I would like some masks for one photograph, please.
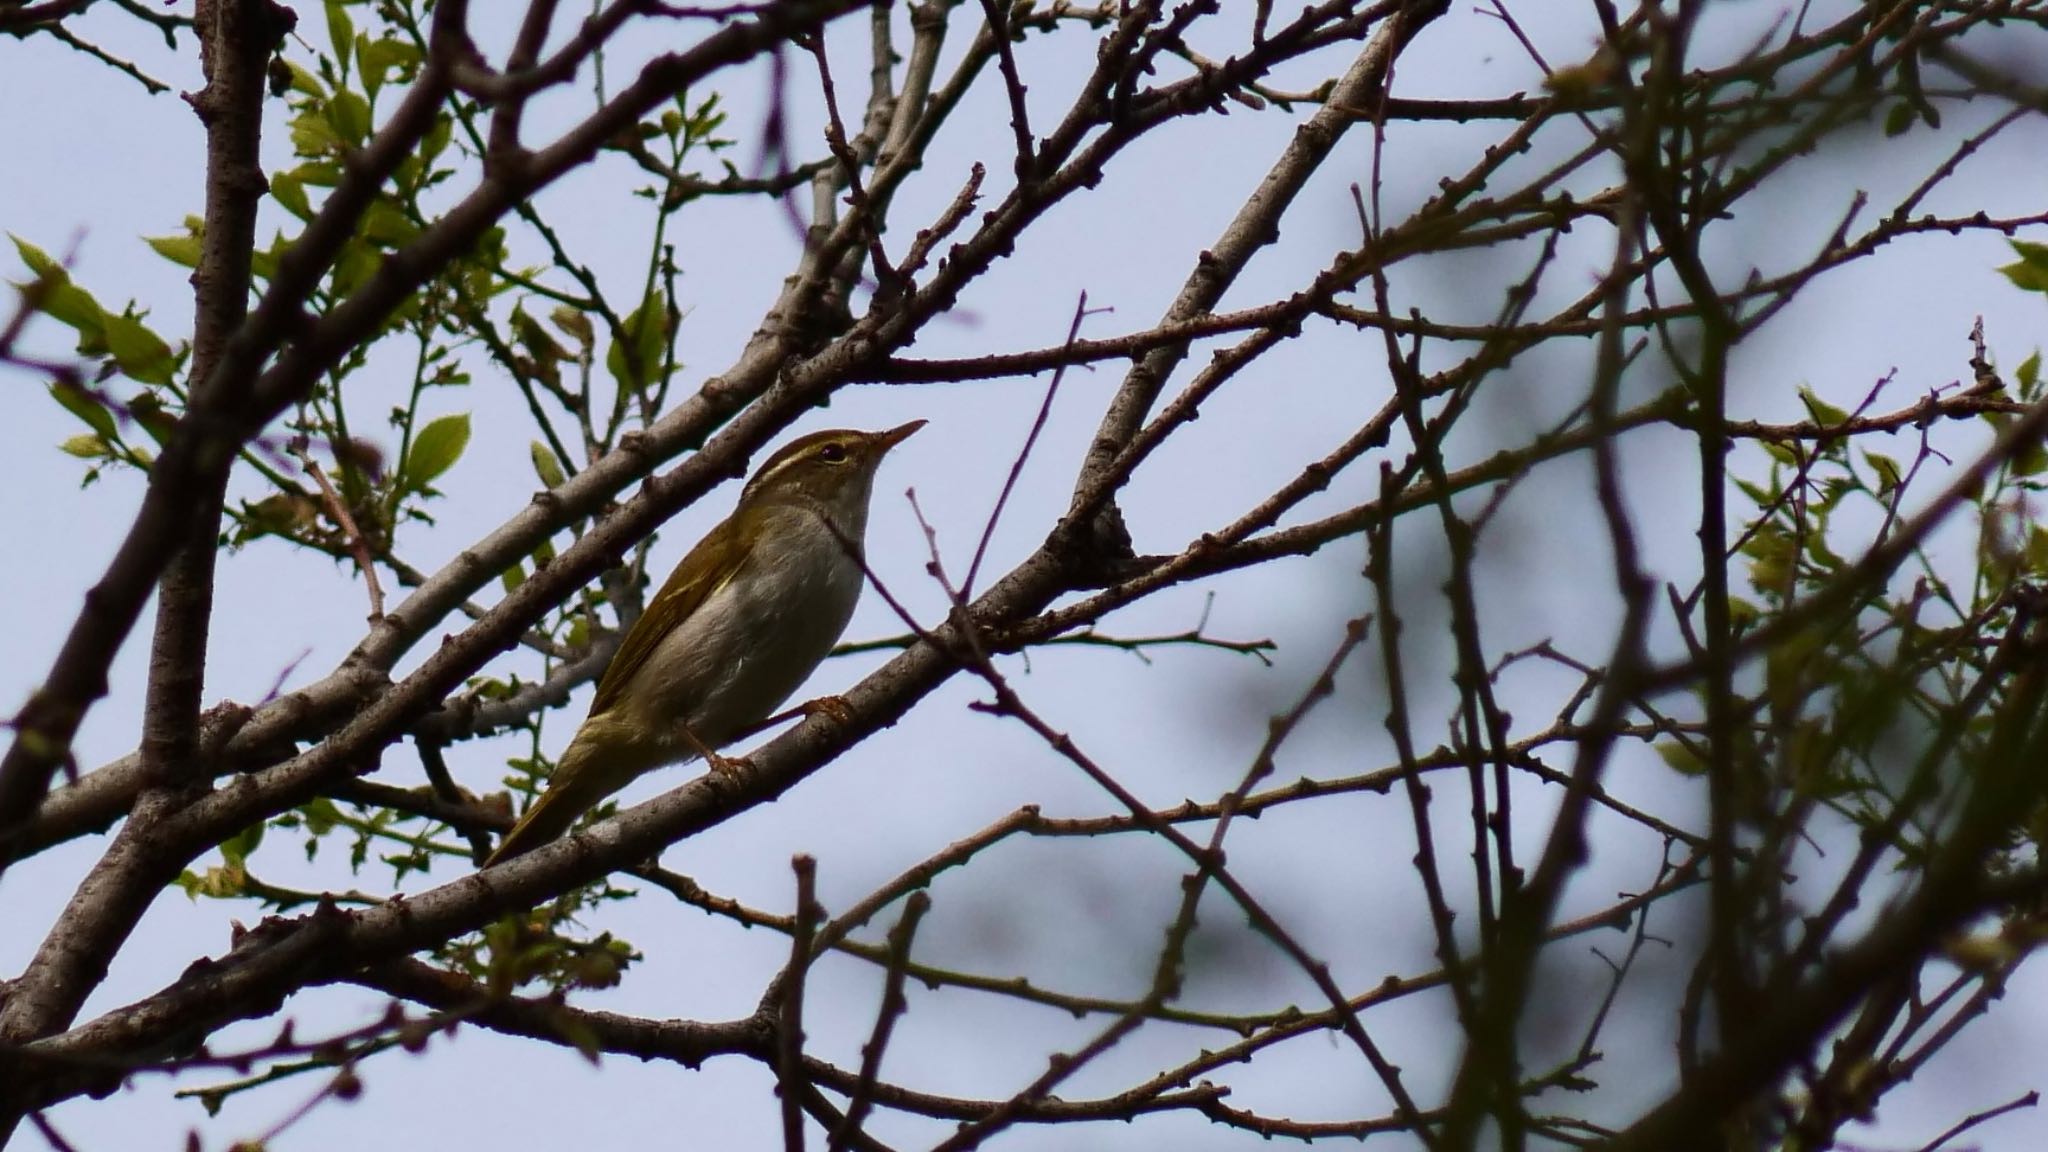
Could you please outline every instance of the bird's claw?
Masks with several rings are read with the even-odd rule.
[[[828,695],[800,704],[799,709],[806,717],[823,716],[843,726],[851,723],[854,717],[853,710],[845,699],[838,695]]]
[[[729,757],[715,753],[711,753],[704,757],[708,769],[713,773],[735,780],[742,779],[753,771],[755,765],[746,757]]]

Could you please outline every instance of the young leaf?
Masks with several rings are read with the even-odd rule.
[[[430,164],[446,149],[452,138],[453,122],[451,117],[439,114],[422,140],[417,154],[424,163]]]
[[[336,93],[328,105],[328,119],[338,137],[351,145],[360,144],[369,134],[371,121],[369,105],[363,97],[351,91],[344,90]]]
[[[368,206],[357,226],[358,234],[379,246],[393,249],[403,246],[418,235],[420,227],[407,218],[396,204],[387,198],[379,198]]]
[[[186,234],[144,238],[147,244],[160,255],[171,262],[182,267],[194,268],[198,265],[201,253],[201,238],[197,235]]]
[[[109,352],[124,373],[135,380],[148,384],[169,385],[175,370],[176,360],[168,344],[133,315],[108,316],[103,331]]]
[[[624,391],[636,393],[657,378],[663,367],[664,353],[668,345],[668,318],[665,301],[659,294],[650,294],[623,322],[620,338],[614,341],[606,356],[606,368]]]
[[[331,47],[338,60],[345,67],[355,36],[354,26],[343,5],[339,0],[327,0],[326,13]]]
[[[2048,244],[2018,240],[2012,240],[2008,242],[2024,264],[2048,273]]]
[[[2048,452],[2036,444],[2029,444],[2021,448],[2014,456],[2012,468],[2014,474],[2020,476],[2036,476],[2048,469]]]
[[[404,464],[404,486],[411,490],[422,490],[456,463],[466,448],[472,432],[469,413],[459,413],[441,417],[430,422],[416,434]]]
[[[372,40],[365,36],[358,36],[356,44],[359,71],[363,83],[372,95],[394,74],[402,76],[418,64],[421,57],[420,50],[412,44],[387,37]]]
[[[317,107],[309,107],[304,112],[294,118],[290,127],[290,134],[295,154],[306,157],[316,157],[338,150],[341,142],[327,116]]]
[[[134,397],[129,404],[130,413],[143,428],[160,446],[166,444],[175,426],[175,418],[165,410],[162,399],[156,392],[145,390]]]
[[[551,489],[561,486],[567,480],[562,466],[548,446],[537,439],[530,443],[530,456],[537,475],[546,488]]]
[[[1997,270],[2005,274],[2016,287],[2033,292],[2048,292],[2048,269],[2027,260],[2023,260],[2012,264],[2001,266]]]
[[[103,329],[107,318],[106,311],[90,293],[66,279],[57,282],[40,297],[39,304],[42,313],[79,333],[79,351],[89,354],[98,354],[104,351]]]
[[[302,220],[310,220],[313,213],[302,182],[295,172],[281,172],[269,179],[271,196],[290,213]]]
[[[1707,765],[1686,745],[1674,740],[1658,741],[1653,746],[1655,750],[1668,766],[1683,775],[1690,776],[1698,776],[1705,773]]]
[[[266,826],[262,821],[258,821],[222,843],[219,850],[230,865],[241,865],[260,844],[263,838]]]
[[[586,314],[581,311],[562,304],[551,311],[550,318],[559,328],[586,348],[590,347],[594,340],[593,328]]]
[[[2029,530],[2025,550],[2025,556],[2029,570],[2037,574],[2048,570],[2048,529],[2040,525],[2032,525]]]
[[[39,247],[30,243],[17,235],[9,232],[9,237],[15,246],[20,257],[32,273],[38,277],[68,278],[68,274],[64,268]]]
[[[1810,387],[1802,385],[1798,390],[1798,394],[1814,421],[1823,426],[1837,425],[1845,422],[1848,418],[1848,414],[1845,410],[1822,401]]]
[[[327,94],[325,86],[316,75],[302,66],[289,60],[284,60],[284,64],[290,70],[290,86],[293,91],[312,98],[324,98]]]
[[[78,385],[67,382],[56,382],[49,385],[50,393],[54,399],[104,439],[110,441],[119,440],[115,419],[99,399]]]

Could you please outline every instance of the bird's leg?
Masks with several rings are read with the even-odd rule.
[[[770,716],[744,729],[733,737],[735,742],[758,734],[793,718],[823,716],[844,726],[853,720],[852,709],[842,696],[827,695],[800,704]],[[751,770],[752,763],[745,757],[726,757],[714,751],[683,724],[677,728],[684,740],[712,771],[736,778]]]
[[[841,725],[849,724],[853,718],[852,708],[841,695],[826,695],[797,705],[774,714],[744,729],[735,739],[742,739],[760,733],[792,719],[800,717],[808,718],[821,715]]]
[[[678,730],[684,739],[705,763],[712,772],[732,778],[742,777],[753,767],[744,757],[726,757],[717,752],[699,738],[685,725],[678,725]]]
[[[799,714],[807,718],[823,716],[842,726],[850,724],[854,720],[853,710],[844,697],[834,694],[829,694],[805,702],[790,710],[790,714]]]

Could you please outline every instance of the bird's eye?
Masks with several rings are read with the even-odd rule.
[[[820,447],[817,454],[818,458],[826,463],[837,464],[845,462],[849,456],[843,443],[831,442]]]

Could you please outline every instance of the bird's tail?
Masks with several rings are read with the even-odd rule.
[[[579,781],[556,782],[532,805],[485,861],[486,868],[535,849],[564,835],[581,815],[603,799],[603,793],[586,796],[580,794],[590,790],[579,786]]]
[[[563,754],[545,792],[507,834],[485,862],[485,868],[516,857],[565,835],[582,815],[630,782],[642,768],[626,748],[608,747],[603,735],[587,722]]]

